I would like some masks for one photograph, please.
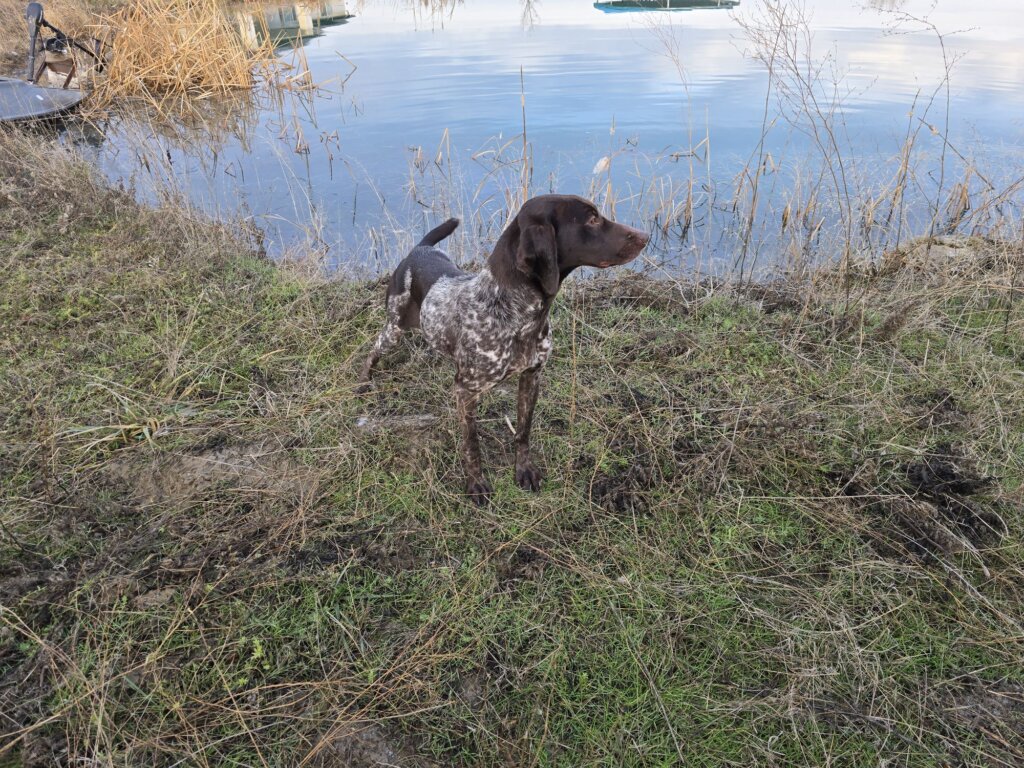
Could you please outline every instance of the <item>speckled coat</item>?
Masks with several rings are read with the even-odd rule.
[[[368,388],[376,362],[398,341],[405,329],[419,327],[432,348],[455,361],[455,395],[463,439],[463,461],[467,478],[467,491],[477,503],[487,503],[492,492],[481,468],[475,413],[481,395],[513,374],[520,374],[516,434],[516,481],[523,489],[539,491],[542,475],[530,459],[529,438],[539,385],[539,373],[552,351],[549,309],[563,279],[579,266],[605,267],[625,263],[636,257],[649,240],[645,233],[605,219],[589,201],[573,196],[546,195],[529,200],[499,238],[485,268],[478,273],[468,273],[455,266],[437,244],[452,233],[460,222],[453,218],[428,233],[391,275],[387,293],[387,320],[365,364],[362,377],[364,391]]]
[[[526,287],[507,289],[498,284],[487,267],[481,273],[439,278],[427,295],[420,310],[420,328],[432,348],[454,360],[458,384],[481,394],[515,373],[544,365],[550,355],[552,343],[547,303],[541,295]]]

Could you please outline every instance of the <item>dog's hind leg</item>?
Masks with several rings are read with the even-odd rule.
[[[392,322],[389,317],[388,322],[378,336],[373,348],[364,364],[360,378],[360,391],[367,391],[370,386],[374,367],[381,357],[397,344],[404,330],[397,324]]]
[[[404,289],[402,293],[387,295],[387,320],[363,366],[357,391],[364,392],[369,390],[374,367],[382,356],[397,344],[405,329],[403,320],[410,307],[411,295],[410,289],[411,279],[411,271],[407,270],[405,274]]]

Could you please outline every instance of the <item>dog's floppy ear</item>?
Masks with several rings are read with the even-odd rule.
[[[517,269],[525,274],[535,276],[546,296],[554,296],[558,291],[560,280],[555,229],[547,223],[529,225],[521,230],[515,260]]]

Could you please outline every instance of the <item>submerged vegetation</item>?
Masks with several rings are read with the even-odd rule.
[[[496,488],[494,505],[482,511],[463,500],[448,367],[412,338],[381,367],[375,396],[355,395],[357,369],[382,320],[381,284],[334,280],[267,260],[244,231],[203,221],[178,206],[150,210],[98,181],[88,167],[20,137],[0,138],[0,677],[0,763],[15,765],[827,765],[1017,765],[1024,759],[1024,540],[1024,312],[1021,244],[976,237],[909,241],[872,262],[855,260],[783,282],[727,284],[628,275],[571,282],[554,305],[555,349],[538,406],[534,446],[548,477],[540,494],[525,494],[511,480],[515,388],[501,387],[482,404],[481,439]]]

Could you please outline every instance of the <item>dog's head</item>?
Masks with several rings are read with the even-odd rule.
[[[583,266],[603,268],[625,264],[636,258],[651,238],[648,234],[605,218],[593,203],[580,197],[564,195],[545,195],[532,198],[525,203],[504,235],[504,258],[513,262],[511,266],[520,278],[533,282],[548,298],[556,294],[563,279],[576,268]]]

